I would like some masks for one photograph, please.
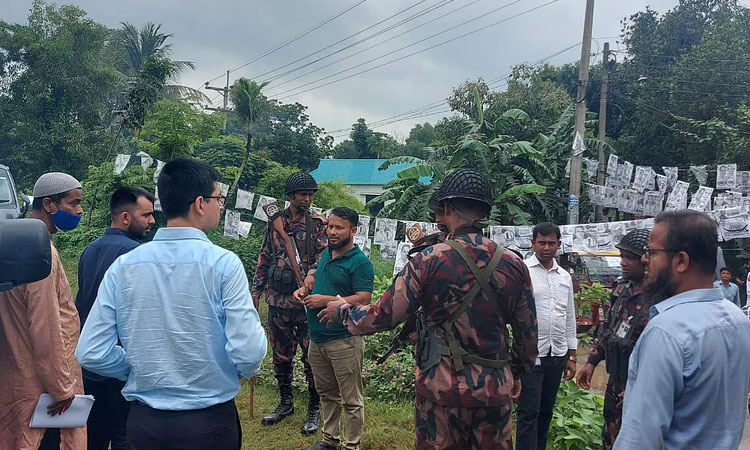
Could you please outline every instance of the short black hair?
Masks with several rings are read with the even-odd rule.
[[[210,197],[215,189],[215,184],[221,180],[221,175],[212,167],[204,162],[190,158],[179,158],[169,162],[163,167],[157,183],[159,198],[164,216],[168,219],[187,216],[191,205],[198,196]]]
[[[48,197],[51,201],[57,205],[59,205],[64,198],[68,196],[68,191],[62,193],[44,196],[42,197],[34,197],[32,201],[32,209],[35,211],[43,211],[43,200]]]
[[[560,228],[556,225],[550,222],[543,222],[538,224],[533,228],[532,237],[534,240],[539,235],[547,236],[554,233],[559,241],[561,238],[561,233]]]
[[[331,214],[346,220],[350,222],[354,226],[358,226],[359,222],[359,214],[354,210],[348,207],[336,207],[331,210]]]
[[[732,272],[730,268],[726,267],[722,267],[719,272],[721,273],[722,272],[726,271],[730,273],[731,274]]]
[[[715,221],[703,212],[689,210],[664,211],[655,218],[655,224],[664,223],[667,227],[667,231],[664,245],[665,249],[673,251],[684,251],[689,255],[691,264],[695,264],[704,274],[714,274],[717,263],[718,234]]]
[[[113,218],[126,210],[129,210],[136,206],[139,198],[144,197],[148,199],[151,203],[155,203],[155,197],[147,191],[139,187],[126,186],[118,188],[110,197],[109,208],[110,213]]]

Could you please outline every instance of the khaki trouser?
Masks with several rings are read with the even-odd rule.
[[[344,448],[348,450],[359,450],[364,425],[364,406],[362,376],[362,369],[364,353],[364,339],[359,335],[322,343],[309,342],[308,361],[312,368],[315,384],[320,397],[323,423],[322,442],[337,446],[341,444],[340,433],[340,422],[342,406],[345,414]]]

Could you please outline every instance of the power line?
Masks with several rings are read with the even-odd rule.
[[[287,46],[327,24],[367,1],[368,0],[360,0],[360,1],[351,6],[348,7],[331,17],[283,43],[278,45],[230,70],[230,72],[234,72],[267,56]],[[207,81],[209,83],[222,77],[226,74],[222,74]]]
[[[450,108],[438,111],[433,111],[437,109],[445,108],[446,100],[441,99],[430,103],[384,119],[369,123],[368,127],[373,128],[377,128],[402,121],[444,113],[452,111]],[[544,57],[532,63],[531,66],[536,66],[579,46],[579,42]],[[509,79],[512,75],[512,72],[493,79],[487,82],[488,87],[498,86]],[[326,133],[336,138],[347,136],[351,129],[350,127],[329,131]],[[348,132],[342,135],[338,134],[343,132]]]
[[[611,52],[618,53],[622,53],[627,54],[634,57],[649,57],[669,59],[682,59],[682,56],[665,55],[651,54],[645,54],[641,53],[633,54],[626,50],[614,50]],[[750,59],[746,60],[740,60],[718,59],[709,59],[701,58],[701,60],[711,62],[735,63],[742,64],[750,64]]]
[[[274,95],[282,95],[295,90],[330,78],[365,65],[395,53],[397,53],[407,48],[412,47],[435,37],[453,30],[467,24],[480,19],[525,0],[514,0],[509,3],[494,9],[486,13],[474,17],[459,24],[429,36],[413,43],[407,45],[364,62],[343,70],[307,83],[298,86],[276,94]],[[416,27],[412,29],[391,38],[389,40],[409,32],[420,27]],[[367,48],[355,54],[357,54],[377,46],[377,45]]]
[[[286,98],[315,90],[356,76],[391,64],[446,44],[471,35],[521,16],[532,12],[560,1],[561,0],[552,0],[548,2],[522,12],[501,20],[436,44],[426,48],[384,63],[355,73],[351,75],[308,89],[281,97],[279,98]],[[306,84],[275,95],[280,95],[314,83],[321,80],[316,80],[315,82],[307,83]],[[339,72],[343,73],[373,61],[372,60]],[[329,78],[338,74],[334,74],[322,79]],[[516,0],[515,3],[523,0]]]
[[[460,10],[468,7],[480,1],[481,0],[475,0],[417,26],[370,46],[344,57],[336,60],[327,65],[304,73],[294,78],[285,81],[276,85],[278,87],[334,65],[377,47],[384,45],[384,44],[445,17],[455,13]],[[391,27],[348,46],[338,51],[334,52],[319,59],[283,73],[271,78],[267,81],[273,81],[286,75],[309,66],[327,57],[352,47],[357,44],[396,28],[396,27],[411,20],[402,21],[402,22]],[[446,3],[441,4],[431,10],[426,12],[420,16],[433,11],[438,8],[446,5],[455,0],[451,0]],[[387,56],[387,54],[380,56],[382,57]],[[420,42],[411,45],[415,45]]]
[[[279,75],[273,77],[266,81],[270,81],[320,61],[332,55],[340,52],[373,38],[407,22],[448,4],[455,0],[442,1],[405,19],[400,22],[390,26],[387,28],[355,42],[345,47],[299,67]],[[304,56],[284,65],[252,77],[254,79],[258,79],[297,63],[331,48],[343,42],[369,30],[423,3],[428,0],[422,0],[358,32],[348,36],[314,52]]]

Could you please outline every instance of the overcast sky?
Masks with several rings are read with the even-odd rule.
[[[423,14],[389,31],[305,68],[281,77],[266,88],[270,97],[307,105],[312,122],[330,131],[347,128],[361,116],[371,123],[447,98],[452,88],[469,79],[480,77],[490,80],[506,75],[514,64],[534,62],[579,42],[582,36],[585,0],[561,0],[514,18],[510,18],[552,0],[365,0],[323,0],[247,1],[137,0],[121,1],[99,0],[77,0],[68,2],[84,8],[91,18],[110,27],[117,27],[125,20],[139,26],[149,21],[163,24],[162,31],[172,33],[173,58],[193,61],[198,68],[182,77],[181,83],[196,87],[217,76],[216,85],[225,83],[222,74],[247,62],[353,6],[349,11],[291,44],[231,73],[231,81],[241,76],[252,78],[301,58],[362,30],[406,8],[411,8],[387,21],[310,58],[259,78],[265,79],[321,57],[415,15]],[[616,49],[622,19],[648,6],[662,13],[674,7],[678,0],[597,0],[595,10],[592,53],[599,51],[606,40]],[[484,30],[371,71],[304,93],[299,92],[404,56],[504,19],[508,20]],[[5,21],[25,23],[31,1],[5,0],[0,17]],[[451,28],[475,17],[479,19],[378,60],[305,87],[298,87],[349,68]],[[441,114],[394,123],[377,129],[403,139],[415,123],[436,120]],[[580,47],[575,47],[551,59],[551,63],[561,64],[580,58]],[[335,61],[371,46],[375,47],[340,62]],[[426,25],[387,42],[382,42],[422,24]],[[282,85],[286,81],[317,68],[322,69]],[[210,98],[217,93],[208,90]]]

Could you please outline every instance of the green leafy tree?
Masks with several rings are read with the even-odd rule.
[[[267,107],[269,103],[261,91],[269,82],[263,82],[259,83],[244,78],[240,78],[235,82],[230,91],[230,97],[234,107],[234,113],[246,127],[246,137],[245,152],[237,173],[233,182],[230,188],[229,194],[232,195],[236,190],[240,178],[248,161],[251,152],[254,126],[256,120]]]
[[[218,136],[222,123],[222,117],[218,115],[208,114],[198,110],[184,101],[160,100],[147,112],[141,136],[144,140],[154,143],[156,147],[155,157],[165,161],[169,161],[175,158],[192,155],[194,147],[204,141]]]
[[[491,180],[493,189],[493,203],[491,219],[499,223],[528,224],[532,216],[524,210],[534,195],[545,193],[545,187],[536,184],[535,172],[546,170],[543,153],[533,147],[530,142],[517,140],[506,132],[529,118],[524,112],[519,110],[509,110],[490,122],[485,119],[480,93],[475,89],[476,121],[469,119],[461,119],[460,124],[464,131],[463,138],[457,143],[435,148],[425,148],[429,156],[425,159],[410,157],[394,157],[383,165],[383,169],[394,163],[407,162],[416,164],[398,172],[397,179],[386,185],[386,191],[370,203],[387,203],[379,215],[410,220],[430,220],[428,200],[447,173],[459,167],[470,167],[478,169]],[[432,177],[429,185],[419,181],[421,177]]]
[[[30,188],[36,178],[44,172],[52,170],[64,171],[82,179],[89,164],[99,164],[105,160],[108,140],[105,129],[110,119],[108,103],[117,86],[116,71],[106,63],[106,43],[110,32],[105,27],[87,18],[84,10],[70,6],[55,7],[38,0],[33,2],[27,24],[12,24],[0,20],[0,118],[0,161],[9,166],[22,189]]]

